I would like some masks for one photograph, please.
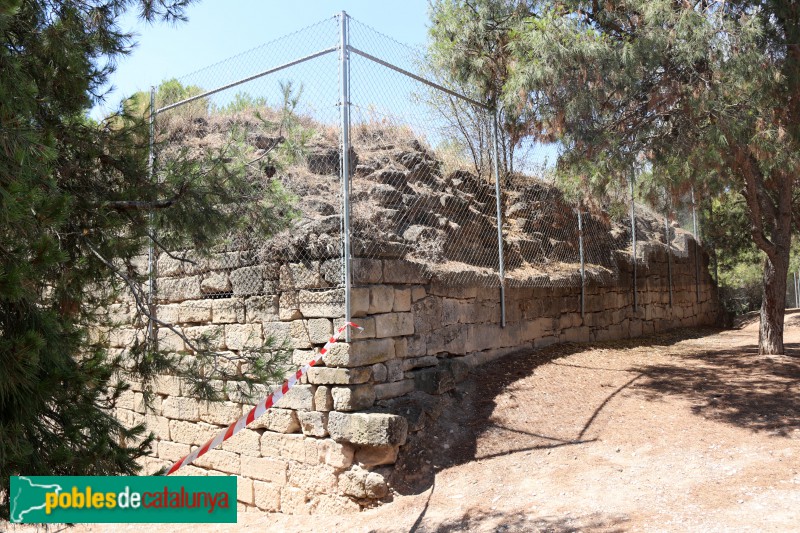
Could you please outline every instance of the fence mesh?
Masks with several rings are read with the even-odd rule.
[[[170,241],[170,230],[155,223],[154,236],[169,245],[157,247],[154,275],[158,280],[155,301],[162,304],[202,298],[221,299],[272,295],[290,300],[303,291],[306,302],[344,309],[346,280],[345,232],[349,232],[351,258],[400,259],[417,263],[436,280],[454,285],[475,284],[498,287],[503,268],[507,286],[583,285],[587,279],[607,281],[619,275],[620,265],[634,257],[641,265],[658,249],[677,257],[689,253],[688,237],[693,226],[690,197],[671,202],[672,195],[642,183],[612,182],[601,198],[583,198],[558,185],[551,165],[557,155],[554,148],[527,143],[512,154],[506,140],[494,130],[495,113],[476,101],[469,87],[459,86],[431,68],[423,50],[408,46],[348,18],[349,47],[343,62],[341,18],[337,15],[199,71],[161,84],[156,94],[155,179],[176,179],[172,162],[188,157],[201,173],[220,160],[244,173],[248,186],[231,206],[238,218],[209,256],[199,257],[190,244]],[[343,195],[342,86],[348,82],[350,195]],[[295,216],[290,227],[268,236],[258,230],[264,208],[287,209]],[[494,170],[495,146],[500,146],[497,175]],[[498,234],[498,205],[501,212],[502,241]],[[345,228],[345,210],[349,204],[350,226]]]

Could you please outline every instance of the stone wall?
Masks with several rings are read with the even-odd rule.
[[[430,278],[419,265],[399,260],[353,260],[354,283],[351,299],[353,319],[364,328],[349,343],[339,343],[323,357],[324,366],[311,369],[307,377],[262,418],[179,472],[184,475],[238,475],[239,511],[263,510],[297,513],[357,511],[386,497],[391,470],[411,432],[423,431],[424,424],[398,407],[410,393],[443,394],[478,366],[502,356],[561,342],[589,342],[641,336],[673,328],[713,324],[718,310],[716,289],[707,271],[707,256],[702,253],[698,299],[694,254],[673,258],[673,303],[669,303],[667,255],[656,248],[638,267],[638,308],[634,311],[631,260],[619,260],[619,275],[612,281],[589,280],[583,317],[580,313],[580,286],[530,288],[509,286],[506,291],[506,328],[500,328],[501,311],[498,287],[449,286]],[[296,366],[308,362],[343,321],[343,292],[327,280],[325,262],[254,265],[239,258],[233,267],[196,266],[192,273],[159,265],[159,316],[178,325],[187,336],[213,333],[220,350],[236,351],[261,342],[266,336],[289,337]],[[204,403],[188,396],[188,387],[175,377],[163,376],[156,384],[155,412],[145,412],[140,383],[121,397],[115,414],[126,424],[146,423],[157,437],[152,456],[144,461],[145,473],[169,466],[250,409],[232,392],[225,403]],[[121,351],[141,330],[129,327],[111,330],[111,348]],[[110,313],[121,323],[132,320],[132,309],[125,303],[114,306]],[[161,346],[178,351],[186,349],[178,336],[166,333],[160,337]],[[696,250],[690,241],[685,250]]]

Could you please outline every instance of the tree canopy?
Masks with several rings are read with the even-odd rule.
[[[496,77],[485,96],[493,99],[492,87],[502,87],[501,100],[525,119],[525,134],[562,143],[559,170],[579,177],[587,190],[600,194],[612,182],[626,179],[637,168],[652,172],[666,190],[676,196],[693,187],[698,196],[707,197],[732,191],[744,198],[751,239],[765,254],[760,349],[762,353],[783,353],[783,318],[786,277],[796,204],[794,198],[800,136],[800,68],[800,9],[792,2],[682,2],[670,0],[586,1],[439,0],[432,5],[432,48],[450,56],[451,74],[462,80],[485,76]],[[480,33],[490,35],[500,23],[508,28],[509,42],[503,45],[505,71],[482,68],[483,59],[473,46],[474,39],[439,30],[468,13],[476,13]]]

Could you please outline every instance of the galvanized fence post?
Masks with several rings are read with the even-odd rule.
[[[155,313],[156,271],[156,263],[154,243],[153,238],[155,234],[154,219],[152,210],[148,215],[149,221],[149,230],[151,234],[151,238],[148,245],[148,290],[147,305],[149,315],[147,325],[147,338],[150,343],[152,348],[156,349],[156,339],[155,326],[153,318]],[[155,116],[156,112],[155,103],[155,86],[151,86],[150,94],[149,127],[148,168],[148,176],[151,183],[154,182],[154,158]]]
[[[505,285],[505,275],[503,230],[502,232],[503,222],[500,181],[499,164],[499,149],[498,134],[497,113],[494,109],[492,112],[492,129],[494,153],[493,164],[495,183],[496,209],[498,250],[501,312],[501,327],[506,327]]]
[[[694,190],[692,187],[691,192],[692,215],[693,225],[693,231],[695,254],[695,271],[696,299],[698,303],[700,301],[699,280],[700,275],[699,256],[700,251],[699,246],[699,232],[697,217],[695,199]]]
[[[349,323],[351,319],[351,254],[350,231],[350,160],[349,156],[350,148],[349,132],[350,128],[350,84],[348,16],[344,10],[340,14],[340,86],[341,150],[341,172],[343,203],[343,229],[342,233],[343,241],[344,284],[345,298],[345,321]],[[350,327],[345,332],[345,340],[350,343]]]
[[[581,286],[581,294],[580,305],[581,317],[584,318],[585,314],[585,287],[586,283],[585,270],[584,243],[584,238],[582,220],[582,206],[579,201],[577,212],[579,245],[580,268]]]
[[[669,216],[667,213],[664,218],[665,224],[665,239],[667,247],[667,253],[668,259],[667,263],[668,267],[668,282],[669,302],[669,306],[672,307],[673,305],[673,297],[672,274],[672,259],[671,240],[671,236],[669,222]]]
[[[630,205],[631,220],[632,242],[633,275],[633,298],[634,312],[638,311],[637,280],[637,245],[636,234],[635,211],[634,184],[635,186],[635,172],[632,170],[630,180],[631,206]]]

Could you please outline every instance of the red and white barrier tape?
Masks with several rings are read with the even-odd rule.
[[[315,358],[299,369],[282,384],[281,388],[273,392],[261,401],[246,415],[231,424],[199,448],[195,450],[172,465],[167,474],[168,475],[189,464],[199,457],[218,446],[236,434],[262,415],[285,395],[302,377],[312,367],[318,364],[321,359],[339,339],[341,335],[349,326],[361,330],[362,328],[353,323],[346,323],[331,337]]]

